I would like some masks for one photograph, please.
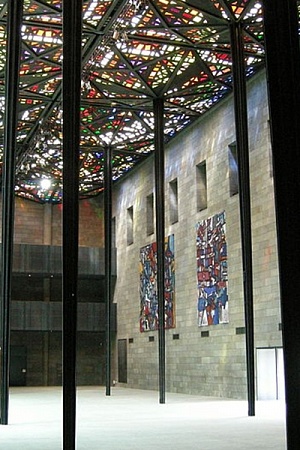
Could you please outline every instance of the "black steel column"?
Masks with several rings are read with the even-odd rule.
[[[165,328],[164,319],[165,315],[164,306],[165,301],[164,298],[165,285],[164,278],[165,252],[165,205],[164,182],[165,167],[164,166],[164,103],[163,99],[159,98],[153,101],[155,126],[154,128],[155,134],[155,186],[156,220],[157,263],[157,292],[158,298],[159,332],[159,399],[160,403],[165,403]]]
[[[255,416],[255,382],[254,359],[254,341],[253,306],[253,285],[252,262],[251,214],[250,193],[249,158],[248,133],[247,106],[246,79],[245,70],[243,40],[243,31],[241,23],[231,23],[231,40],[233,67],[234,99],[236,132],[236,142],[238,158],[239,178],[239,190],[240,212],[243,271],[244,307],[246,338],[247,389],[248,393],[248,416]]]
[[[23,0],[8,1],[7,32],[7,60],[5,78],[5,118],[4,141],[3,170],[2,193],[2,247],[1,270],[2,274],[1,279],[1,346],[2,350],[1,373],[1,424],[8,425],[9,396],[9,370],[10,366],[9,362],[10,338],[10,307],[13,252],[14,218],[14,197],[15,175],[16,137],[19,85],[19,75],[21,40],[21,29],[23,9]]]
[[[300,188],[300,115],[299,111],[300,99],[300,60],[297,4],[296,0],[263,0],[264,14],[267,73],[273,159],[275,200],[277,227],[282,324],[285,374],[286,416],[287,450],[298,450],[300,440],[300,429],[299,425],[300,409],[300,330],[299,324],[300,304],[298,293],[300,289],[300,279],[297,274],[300,248],[299,218],[300,210],[299,206]]]
[[[111,226],[112,214],[112,151],[111,146],[106,146],[105,151],[104,186],[105,184],[104,201],[105,227],[105,288],[106,310],[106,395],[111,395],[111,309],[112,287],[111,278],[112,280],[112,230]]]
[[[74,450],[76,443],[76,352],[77,318],[77,293],[78,271],[78,230],[79,208],[79,155],[80,133],[80,100],[81,78],[81,38],[82,16],[82,1],[64,0],[63,5],[63,450]]]

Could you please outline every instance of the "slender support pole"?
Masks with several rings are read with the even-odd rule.
[[[112,287],[111,278],[112,280],[112,230],[111,226],[112,214],[112,150],[110,145],[105,148],[105,163],[104,180],[105,184],[104,201],[105,225],[105,265],[106,309],[106,394],[108,397],[111,393],[111,309]]]
[[[300,162],[300,115],[299,111],[300,97],[300,53],[299,46],[297,0],[263,0],[264,12],[265,40],[272,148],[278,249],[283,343],[285,376],[286,416],[287,450],[295,450],[299,449],[300,435],[299,419],[300,415],[300,329],[299,325],[300,305],[297,294],[300,289],[300,279],[297,274],[300,247],[299,218],[300,176],[299,172]]]
[[[242,249],[243,271],[244,305],[246,340],[247,389],[248,393],[248,416],[255,416],[255,388],[254,355],[253,292],[252,253],[251,222],[250,187],[249,164],[249,157],[248,134],[246,80],[244,63],[243,32],[241,23],[231,23],[231,40],[233,67],[234,96],[236,134],[236,141],[238,157],[239,177],[239,189],[240,211],[241,233]]]
[[[76,346],[77,324],[77,310],[78,258],[78,230],[79,208],[79,155],[80,133],[80,100],[81,78],[81,38],[82,16],[82,1],[64,0],[63,5],[63,450],[74,450],[76,443]]]
[[[17,115],[18,107],[19,79],[20,54],[21,46],[21,29],[23,9],[23,0],[17,0],[8,2],[7,32],[8,39],[7,46],[7,62],[5,80],[6,89],[5,94],[5,117],[3,169],[2,196],[2,251],[1,270],[2,274],[1,281],[1,344],[2,350],[1,373],[1,424],[8,425],[9,396],[9,372],[10,366],[9,361],[10,339],[10,306],[13,251],[14,217],[14,196],[15,174],[16,140]]]
[[[154,108],[155,132],[155,179],[156,227],[157,255],[157,293],[158,297],[159,335],[159,403],[165,403],[165,322],[165,310],[164,305],[165,301],[164,297],[165,293],[164,270],[165,258],[165,204],[164,181],[165,168],[164,167],[164,104],[163,99],[159,98],[154,100],[153,104]]]

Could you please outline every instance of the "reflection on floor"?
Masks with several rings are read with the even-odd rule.
[[[111,396],[105,396],[105,387],[79,387],[77,399],[77,450],[133,450],[138,449],[155,450],[251,450],[286,450],[285,435],[285,418],[284,403],[277,401],[256,401],[256,417],[247,417],[247,402],[170,393],[166,395],[166,404],[159,404],[158,393],[153,391],[145,391],[116,387],[112,388]],[[60,450],[62,446],[62,392],[60,388],[47,387],[33,388],[12,388],[10,392],[9,425],[0,425],[0,448],[4,450]]]

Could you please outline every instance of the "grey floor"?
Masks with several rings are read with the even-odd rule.
[[[157,392],[128,389],[117,387],[112,388],[111,396],[106,396],[104,387],[78,388],[77,423],[77,450],[133,450],[137,449],[166,450],[215,450],[219,449],[226,450],[282,450],[286,449],[285,438],[285,420],[284,403],[279,401],[256,401],[256,417],[247,417],[247,402],[177,394],[166,394],[166,404],[159,404]],[[0,450],[62,450],[62,397],[60,388],[27,388],[12,388],[10,392],[9,413],[9,425],[0,425]]]

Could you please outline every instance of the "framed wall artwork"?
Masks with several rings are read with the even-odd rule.
[[[157,247],[155,242],[145,246],[140,249],[140,332],[158,330],[158,309],[157,286]],[[174,246],[174,234],[165,238],[165,290],[164,295],[165,301],[164,320],[166,329],[175,327],[175,269]]]

